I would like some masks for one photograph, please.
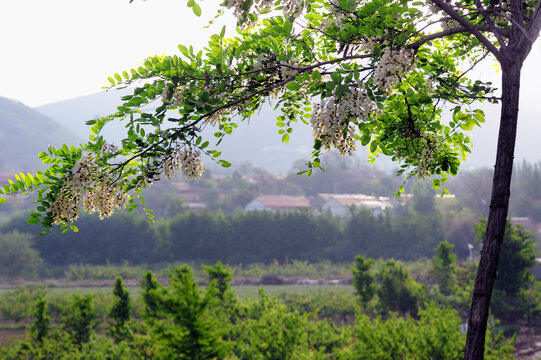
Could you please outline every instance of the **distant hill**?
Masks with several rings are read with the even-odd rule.
[[[296,124],[289,144],[281,144],[281,137],[275,124],[275,117],[279,114],[269,106],[265,106],[257,115],[234,131],[233,135],[225,138],[220,147],[224,158],[234,164],[233,169],[245,162],[250,162],[256,166],[261,167],[278,174],[284,174],[291,169],[292,162],[301,158],[308,159],[311,153],[312,139],[310,125]],[[40,112],[53,118],[82,138],[87,138],[89,133],[84,121],[113,113],[120,102],[120,98],[130,92],[130,88],[119,91],[114,90],[46,105],[36,108]],[[487,121],[482,128],[477,128],[466,134],[472,138],[474,148],[463,168],[490,167],[494,166],[499,118],[499,105],[482,104],[481,108],[485,109]],[[521,111],[517,144],[516,158],[520,161],[525,159],[532,162],[541,160],[541,149],[537,138],[541,131],[541,112]],[[108,125],[103,135],[111,142],[119,143],[125,133],[122,122]],[[388,159],[383,157],[375,163],[381,169],[389,170],[397,167]],[[360,151],[356,155],[364,161],[367,152]],[[208,137],[212,139],[212,129],[207,129]],[[212,162],[207,161],[207,166],[215,166]]]
[[[109,115],[115,112],[117,107],[121,104],[121,97],[129,93],[129,89],[105,91],[90,95],[61,101],[45,105],[35,108],[39,112],[54,119],[60,124],[68,129],[81,138],[87,140],[90,133],[85,121]],[[124,130],[122,124],[108,124],[104,131],[104,136],[110,140],[118,143],[122,137]]]
[[[0,169],[6,171],[33,171],[41,165],[41,161],[37,157],[38,152],[47,150],[48,145],[59,146],[65,143],[71,145],[76,145],[82,141],[73,133],[60,125],[52,119],[29,107],[19,102],[5,98],[0,97]]]

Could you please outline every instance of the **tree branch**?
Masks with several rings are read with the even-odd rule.
[[[526,32],[528,36],[524,36],[521,40],[519,44],[519,50],[524,48],[528,50],[523,51],[523,59],[525,59],[531,49],[531,46],[538,37],[540,33],[541,29],[541,1],[538,3],[533,15],[530,20],[527,27]],[[530,44],[524,44],[527,40]]]
[[[432,40],[443,38],[448,36],[466,32],[471,33],[471,30],[466,28],[462,26],[459,26],[454,28],[449,29],[439,32],[424,36],[423,38],[407,46],[411,48],[417,49],[424,44]],[[492,28],[487,25],[472,25],[475,30],[480,31],[487,31],[492,32]],[[506,35],[502,33],[503,37]],[[502,29],[497,29],[500,30]]]
[[[233,107],[256,96],[286,85],[290,82],[295,80],[297,73],[281,81],[250,93],[238,99],[218,107],[206,113],[201,115],[196,119],[190,123],[178,128],[173,128],[171,133],[167,134],[160,140],[154,143],[140,152],[128,158],[120,164],[114,164],[113,171],[117,171],[125,167],[130,162],[145,155],[147,153],[158,146],[160,146],[169,139],[173,139],[178,135],[189,129],[194,127],[205,119],[222,110]],[[368,58],[373,56],[373,54],[364,54],[362,55],[352,55],[330,60],[299,68],[289,67],[297,70],[300,74],[326,65],[338,63],[346,60],[350,60]]]
[[[477,9],[481,14],[484,20],[492,30],[492,32],[496,37],[502,49],[506,49],[506,45],[503,39],[503,38],[499,32],[498,29],[492,20],[487,14],[487,10],[482,6],[481,0],[476,0],[476,5]]]
[[[441,0],[431,0],[432,2],[446,13],[461,25],[469,32],[477,38],[496,58],[502,65],[502,67],[507,67],[508,63],[507,59],[488,39],[472,24],[463,17],[457,12],[448,4]]]

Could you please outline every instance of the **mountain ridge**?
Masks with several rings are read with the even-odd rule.
[[[0,168],[4,171],[34,171],[38,168],[41,168],[41,160],[38,159],[37,154],[42,151],[46,151],[49,145],[60,146],[65,143],[71,145],[79,144],[82,140],[73,133],[59,124],[53,119],[48,117],[16,100],[0,97]]]

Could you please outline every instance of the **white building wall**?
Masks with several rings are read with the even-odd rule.
[[[265,206],[257,199],[255,199],[249,203],[245,206],[245,210],[246,212],[255,211],[262,211],[266,210]]]

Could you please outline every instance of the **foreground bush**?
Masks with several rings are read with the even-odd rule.
[[[338,327],[325,316],[333,317],[331,301],[340,302],[353,299],[353,295],[331,297],[320,293],[313,300],[304,302],[298,297],[282,295],[283,302],[269,297],[261,290],[258,300],[239,301],[227,281],[231,274],[224,266],[218,264],[214,267],[204,267],[209,279],[205,290],[200,289],[189,266],[178,267],[170,272],[171,283],[167,286],[160,285],[150,272],[146,273],[142,285],[141,300],[144,304],[135,321],[129,317],[130,298],[123,295],[121,278],[117,280],[109,312],[97,317],[93,310],[92,297],[73,296],[66,306],[71,315],[51,316],[58,321],[44,322],[47,307],[42,296],[36,295],[37,304],[35,329],[39,326],[40,331],[31,331],[27,340],[16,342],[5,348],[0,348],[0,359],[148,359],[248,359],[252,360],[323,359],[456,359],[460,358],[465,344],[465,335],[458,330],[462,320],[452,308],[439,308],[433,304],[420,309],[417,318],[395,314],[373,318],[361,312],[360,307],[349,302],[345,312],[350,314],[352,305],[356,312],[354,326],[343,323]],[[511,359],[514,348],[510,342],[488,335],[486,359]],[[119,319],[122,319],[122,336],[118,336]],[[125,310],[120,317],[120,303]]]

